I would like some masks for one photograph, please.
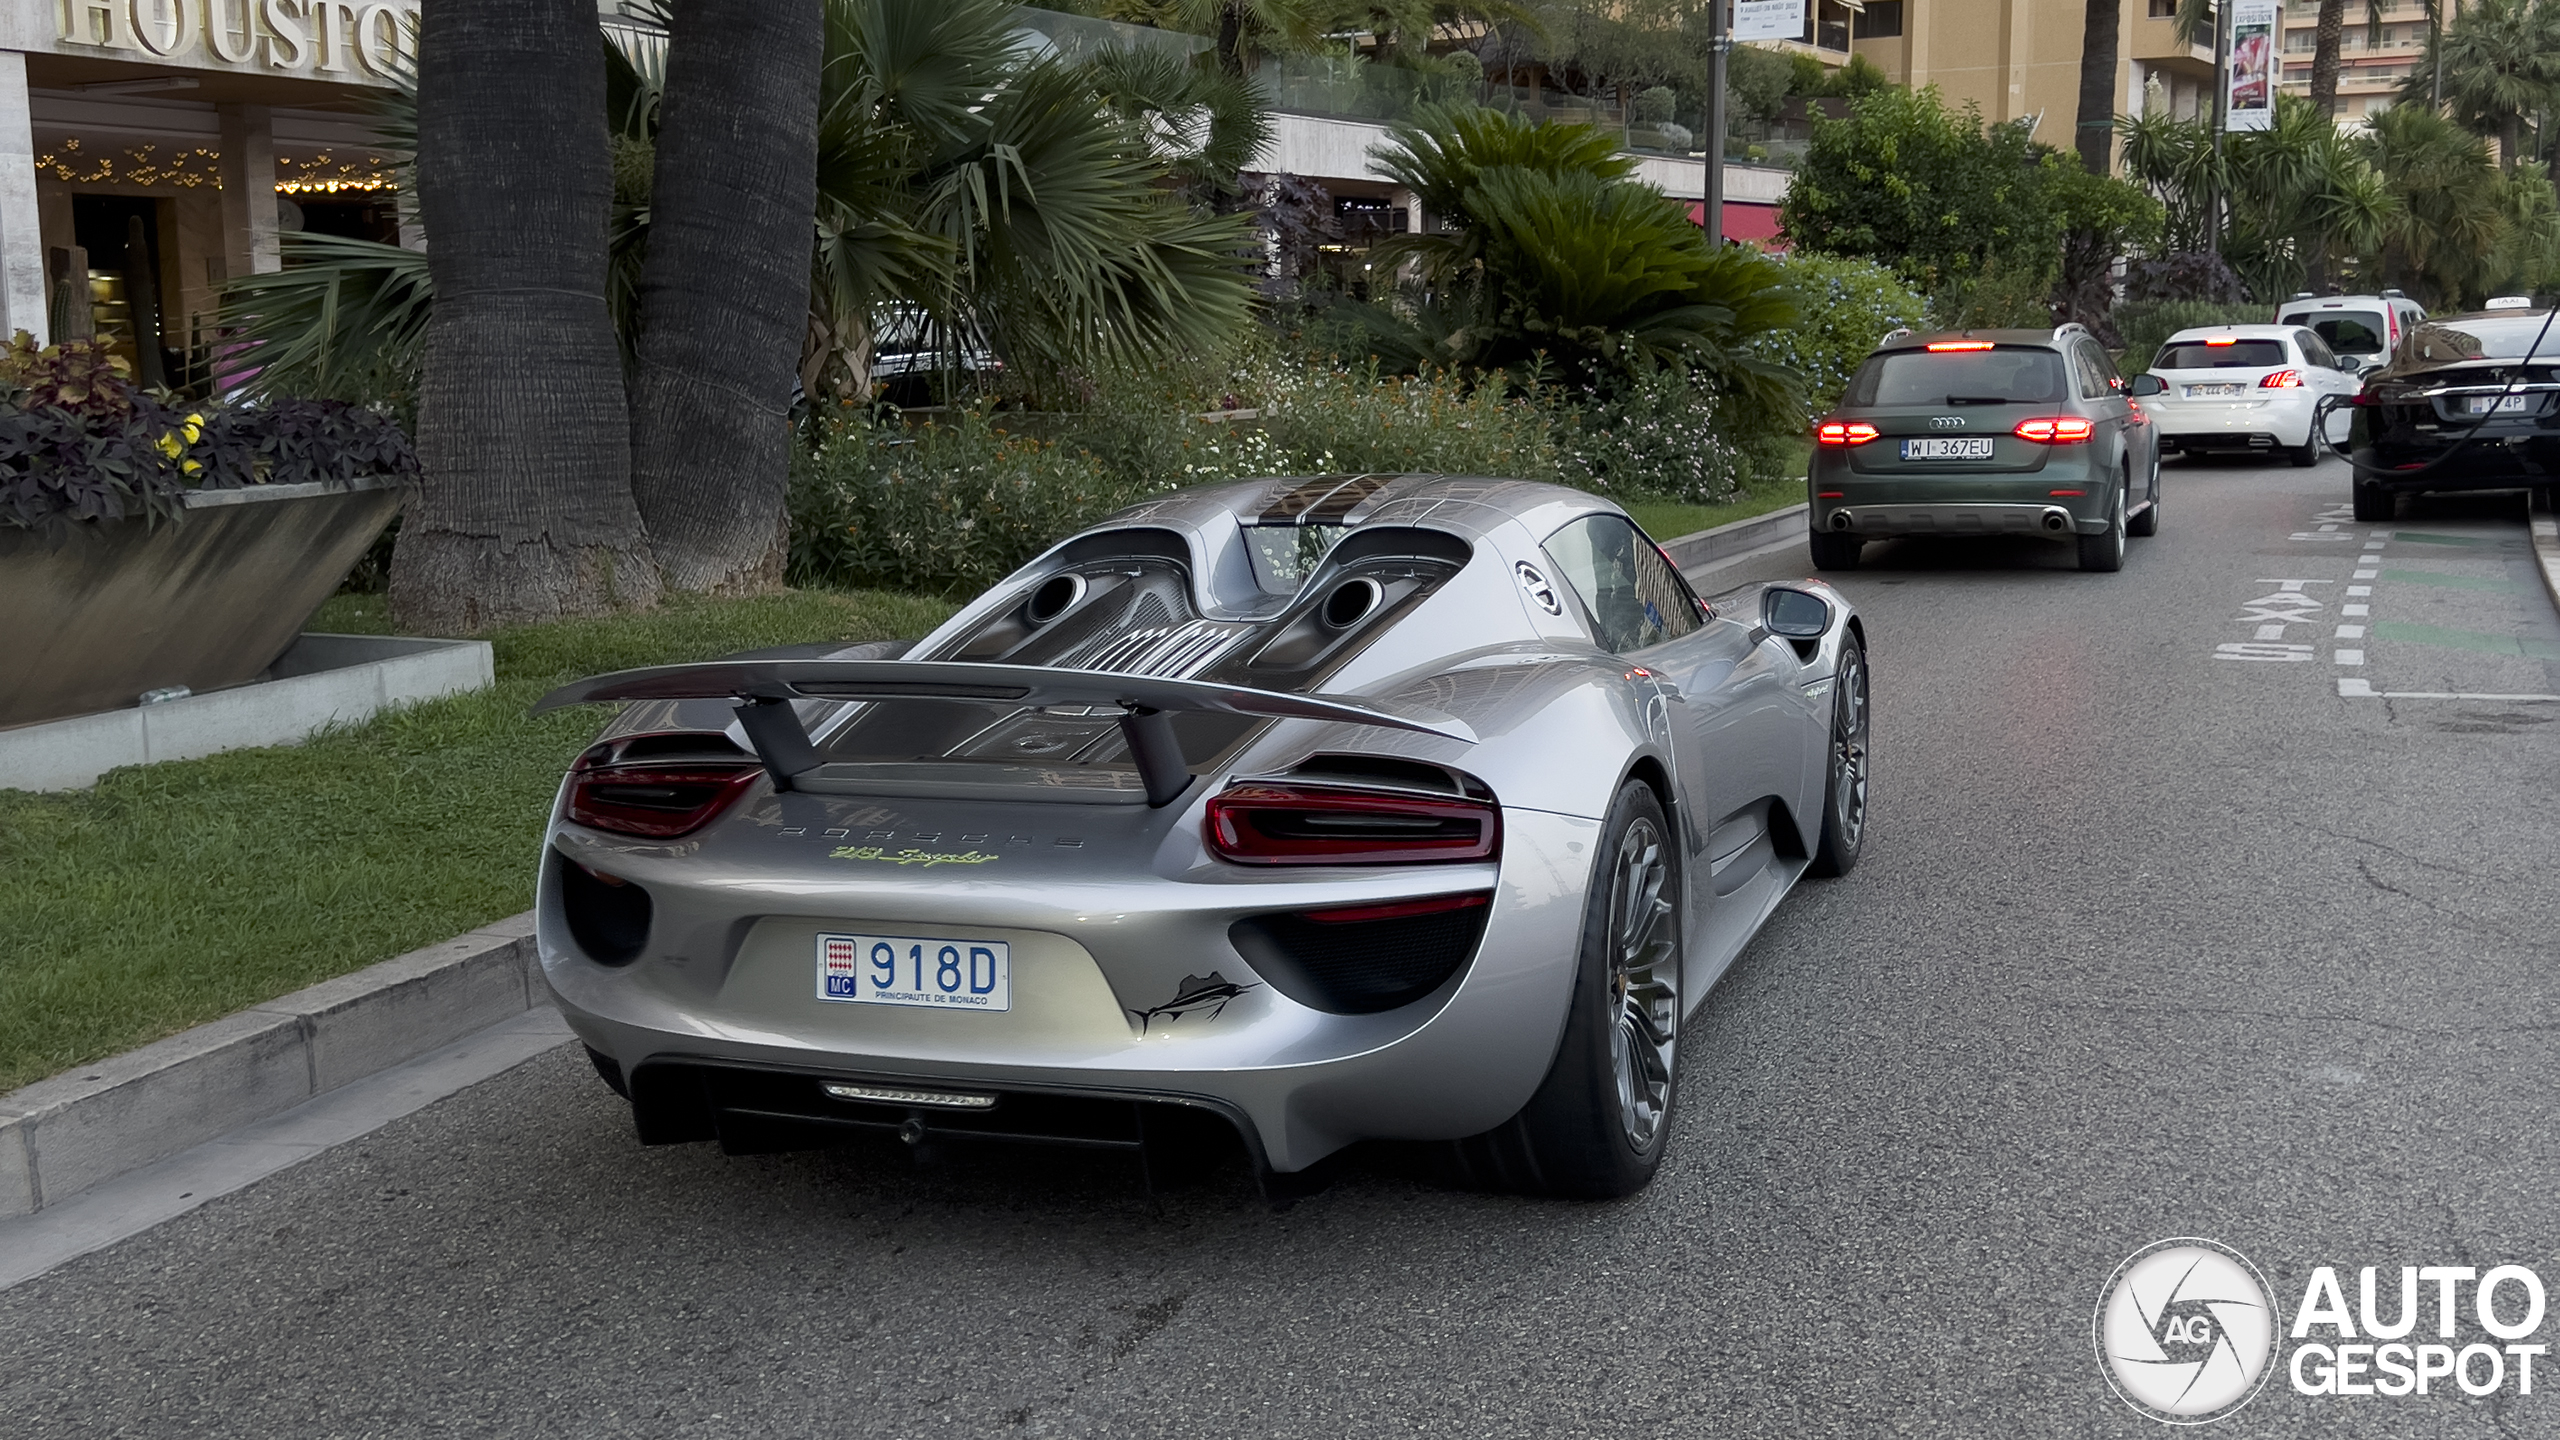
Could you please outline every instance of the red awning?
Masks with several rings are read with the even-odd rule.
[[[1780,236],[1777,206],[1727,199],[1722,208],[1724,238],[1730,241],[1744,241],[1768,250],[1781,251],[1789,248]],[[1691,222],[1704,225],[1704,207],[1702,201],[1689,206]]]

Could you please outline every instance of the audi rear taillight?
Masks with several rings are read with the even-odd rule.
[[[1209,800],[1205,824],[1207,844],[1218,857],[1241,864],[1312,865],[1422,863],[1492,859],[1500,852],[1500,810],[1490,802],[1457,797],[1292,784],[1250,783],[1232,787]]]
[[[2258,382],[2260,388],[2302,388],[2304,383],[2299,372],[2292,369],[2284,369],[2270,373]]]
[[[1862,422],[1833,422],[1822,423],[1817,429],[1818,444],[1830,446],[1853,446],[1865,444],[1879,438],[1879,432],[1874,425]]]
[[[2094,423],[2086,418],[2067,416],[2029,418],[2018,422],[2012,431],[2016,437],[2036,443],[2051,444],[2069,444],[2089,441],[2094,433]]]
[[[702,827],[749,791],[763,772],[755,760],[738,755],[724,736],[630,736],[597,744],[579,757],[570,772],[566,813],[574,823],[617,834],[659,839],[682,836]],[[688,740],[700,742],[686,754]]]

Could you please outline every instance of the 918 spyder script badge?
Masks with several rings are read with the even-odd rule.
[[[931,852],[918,849],[891,851],[875,846],[846,846],[833,849],[829,858],[878,862],[900,865],[920,865],[928,867],[951,864],[974,865],[997,861],[1002,856],[972,850],[965,852]]]

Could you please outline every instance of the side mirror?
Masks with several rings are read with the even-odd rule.
[[[1771,633],[1793,640],[1817,639],[1827,631],[1831,616],[1830,607],[1823,599],[1807,592],[1782,588],[1772,588],[1764,592],[1762,603],[1762,625]]]
[[[2166,381],[2155,374],[2146,372],[2135,376],[2131,379],[2131,394],[2136,397],[2154,396],[2165,393],[2168,388]]]
[[[2336,363],[2336,368],[2341,372],[2352,375],[2361,374],[2365,367],[2363,362],[2353,357],[2339,357]]]

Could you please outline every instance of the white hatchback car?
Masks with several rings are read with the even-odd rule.
[[[2346,403],[2362,387],[2354,360],[2341,358],[2313,331],[2298,325],[2248,324],[2179,331],[2163,344],[2147,373],[2135,379],[2131,392],[2158,426],[2162,451],[2188,454],[2244,452],[2283,453],[2298,467],[2317,463],[2321,449],[2312,433],[2314,416],[2325,399],[2332,405],[2327,424],[2330,439],[2344,442],[2351,420]]]

